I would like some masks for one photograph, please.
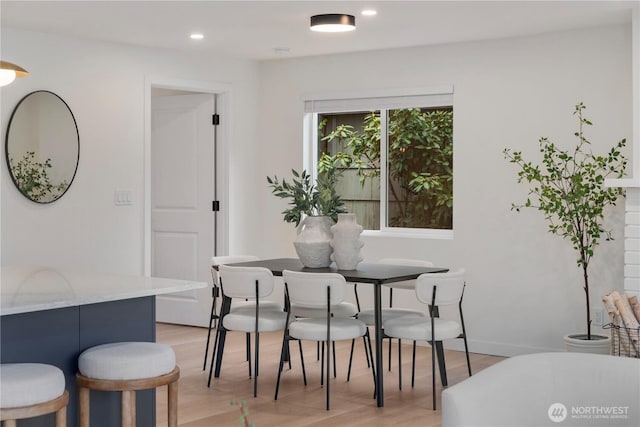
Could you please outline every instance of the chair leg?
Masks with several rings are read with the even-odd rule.
[[[431,342],[432,351],[431,349],[432,355],[432,397],[433,409],[435,412],[436,408],[436,390],[435,369],[436,360],[435,353],[435,344],[433,340]]]
[[[365,350],[366,360],[368,369],[369,368],[371,368],[372,361],[373,359],[370,355],[370,354],[367,350],[367,339],[369,339],[369,337],[368,328],[364,336],[362,337],[363,341],[363,347]]]
[[[255,354],[254,371],[254,397],[257,397],[257,387],[259,372],[259,332],[255,332],[255,346],[254,350]]]
[[[363,348],[365,353],[367,368],[371,368],[371,362],[372,358],[369,353],[367,346],[368,330],[367,330],[366,334],[362,336],[363,342]],[[348,381],[350,380],[350,376],[352,365],[354,348],[355,344],[355,340],[356,339],[352,340],[350,355],[349,360],[349,364],[347,380]],[[335,359],[334,362],[335,364]]]
[[[398,339],[398,365],[399,363],[398,372],[398,380],[399,390],[402,390],[402,372],[401,345],[401,341],[402,340]],[[390,342],[391,344],[391,339]]]
[[[136,425],[135,406],[136,408],[135,395],[135,391],[131,390],[126,390],[121,392],[121,402],[122,400],[121,409],[122,427],[135,427]]]
[[[168,384],[168,427],[178,427],[178,380]]]
[[[16,420],[4,420],[6,421],[2,421],[2,427],[17,427],[17,423]]]
[[[351,369],[352,367],[353,355],[355,344],[355,339],[352,339],[350,351],[349,363],[348,367],[347,382],[351,381],[350,380]]]
[[[331,345],[330,341],[327,341],[327,345],[326,366],[326,411],[330,410],[330,360],[331,358],[329,354],[329,346]]]
[[[220,327],[216,328],[216,333],[214,339],[214,344],[210,366],[208,381],[208,387],[210,387],[211,383],[212,375],[214,371],[214,365],[216,361],[217,352],[220,339],[220,332],[219,328]],[[222,343],[222,346],[224,346],[224,343]]]
[[[67,407],[66,405],[55,412],[55,427],[67,427]]]
[[[414,388],[415,382],[415,371],[416,351],[416,341],[413,341],[412,352],[412,378],[411,387]]]
[[[281,375],[283,368],[285,356],[285,350],[287,343],[287,339],[286,334],[283,338],[281,353],[277,378],[275,394],[274,395],[274,400],[278,399],[279,388]]]
[[[466,335],[464,335],[463,338],[465,348],[466,358],[467,365],[468,369],[469,376],[473,376],[472,375],[470,360],[467,342]]]
[[[324,351],[325,347],[325,343],[323,340],[321,347],[321,377],[320,375],[321,381],[321,386],[325,385],[324,384],[324,361],[325,353]]]
[[[212,326],[215,313],[214,310],[215,307],[212,303],[212,305],[209,324],[207,338],[205,349],[205,353],[203,365],[203,371],[206,370],[206,366],[207,362],[209,348],[211,335]]]
[[[334,378],[337,378],[336,361],[336,355],[335,344],[335,340],[332,344],[332,348],[333,364],[333,374]]]
[[[79,427],[89,427],[90,413],[90,389],[83,387],[78,387],[79,399],[78,397],[79,405]]]
[[[246,360],[248,363],[248,370],[249,378],[253,377],[252,376],[251,363],[251,350],[250,333],[246,333],[245,335],[246,339]]]
[[[302,344],[301,340],[298,340],[299,348],[300,353],[302,370],[303,376],[303,380],[305,387],[307,384],[306,372],[305,368],[304,359],[303,353]]]
[[[389,343],[388,348],[388,369],[389,373],[391,371],[392,347],[392,340],[390,337],[388,340]]]
[[[446,369],[446,364],[444,358],[444,350],[442,341],[436,341],[435,343],[438,362],[442,386],[447,386],[448,384]]]
[[[376,399],[377,395],[376,367],[373,363],[373,352],[371,342],[369,335],[367,330],[366,334],[367,338],[367,344],[369,354],[371,358],[372,363],[371,366],[372,376],[374,385],[374,389],[373,398]]]

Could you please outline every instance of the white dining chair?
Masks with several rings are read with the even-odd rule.
[[[259,373],[259,337],[261,332],[271,332],[285,329],[288,314],[282,311],[262,309],[260,301],[272,294],[274,287],[274,278],[272,272],[268,269],[260,267],[236,267],[223,264],[219,266],[220,284],[223,298],[237,299],[244,301],[242,307],[222,314],[218,328],[224,332],[233,331],[240,331],[248,334],[253,333],[255,342],[254,349],[253,377],[254,381],[254,397],[257,397],[257,385]],[[217,363],[221,365],[224,348],[224,340],[220,338],[218,352],[220,359]],[[251,376],[251,368],[248,375]]]
[[[465,273],[463,269],[454,272],[421,274],[416,281],[415,291],[418,301],[428,305],[429,317],[404,316],[384,321],[385,334],[391,337],[416,341],[426,341],[431,345],[432,361],[432,375],[433,409],[436,410],[436,381],[435,376],[436,354],[436,344],[448,339],[463,339],[469,376],[471,376],[471,368],[462,308],[462,303],[465,286]],[[458,305],[458,320],[447,320],[439,318],[439,308],[446,305]]]
[[[411,315],[411,316],[424,317],[424,313],[420,310],[397,307],[393,307],[393,293],[395,289],[407,291],[409,289],[413,295],[416,281],[414,279],[405,281],[386,284],[384,286],[389,288],[389,308],[382,308],[382,322],[399,317]],[[433,267],[433,263],[429,261],[417,259],[391,258],[385,258],[377,261],[379,264],[400,265],[422,267]],[[357,318],[369,326],[375,325],[375,313],[374,309],[360,309],[360,304],[357,289],[357,285],[355,285],[355,291],[358,310]],[[416,342],[413,340],[412,388],[415,383],[415,362]],[[392,348],[392,338],[387,336],[389,342],[388,353],[388,370],[391,371]],[[402,389],[402,383],[401,368],[399,368],[398,384],[400,389]],[[401,350],[401,339],[398,339],[398,351],[400,356]],[[351,367],[352,355],[351,353],[349,367]],[[354,343],[352,343],[352,351],[353,353]]]
[[[217,300],[220,296],[220,285],[219,266],[225,264],[229,264],[256,261],[259,261],[258,257],[251,255],[235,255],[233,256],[214,256],[211,261],[212,287],[212,303],[204,358],[203,369],[205,371],[210,346],[211,332],[215,321],[216,331],[213,345],[211,367],[213,367],[218,342],[219,332],[217,329],[217,324],[220,316],[217,309]],[[260,300],[260,308],[264,310],[267,309],[283,312],[284,308],[283,304],[270,300]],[[233,301],[230,311],[249,307],[251,310],[252,304],[246,301]],[[249,361],[251,350],[250,335],[246,334],[246,347],[247,361]],[[210,372],[208,384],[210,385],[212,368],[210,368]]]
[[[289,340],[308,340],[326,343],[327,353],[323,355],[321,366],[323,372],[326,395],[326,409],[330,410],[330,372],[331,358],[328,351],[331,343],[340,340],[350,340],[364,336],[367,328],[363,322],[354,318],[333,316],[333,308],[339,305],[345,298],[346,281],[342,275],[335,273],[319,273],[297,272],[285,270],[283,274],[287,304],[295,304],[301,307],[319,310],[323,313],[317,317],[295,318],[290,314],[291,318],[287,320],[288,326],[284,332],[280,362],[274,399],[278,398],[281,375],[286,357],[289,353]],[[307,384],[303,357],[301,351],[301,359],[304,385]],[[375,386],[375,371],[372,378]]]
[[[302,306],[291,302],[291,314],[296,318],[311,318],[324,316],[325,312],[324,307],[314,307]],[[346,301],[342,301],[339,303],[334,305],[331,309],[334,317],[351,318],[357,317],[358,309],[355,304]],[[331,349],[333,357],[333,370],[334,378],[337,377],[335,347],[335,343]],[[318,343],[317,348],[317,358],[319,361],[321,351],[324,352],[324,343]],[[368,366],[370,356],[367,352],[366,354]],[[348,379],[350,378],[350,366],[349,368]],[[327,351],[331,351],[328,348]]]

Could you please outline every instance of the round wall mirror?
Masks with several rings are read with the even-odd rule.
[[[35,202],[45,204],[59,199],[69,188],[75,176],[79,159],[79,136],[76,121],[68,105],[57,95],[49,91],[35,91],[25,96],[16,106],[11,116],[7,129],[5,150],[7,165],[14,183],[22,195]]]

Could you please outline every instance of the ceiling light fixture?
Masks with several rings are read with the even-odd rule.
[[[4,61],[0,61],[0,87],[5,86],[13,82],[16,77],[24,77],[29,74],[26,70],[19,66],[9,62]]]
[[[325,32],[343,32],[355,30],[355,18],[353,15],[341,14],[322,14],[320,15],[315,15],[310,17],[310,27],[312,31]]]
[[[204,35],[200,33],[194,33],[190,35],[190,38],[196,40],[200,40],[204,38]]]
[[[364,9],[366,10],[362,10],[361,13],[364,16],[373,16],[377,15],[377,11],[372,9]]]

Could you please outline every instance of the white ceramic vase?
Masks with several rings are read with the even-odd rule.
[[[294,242],[294,246],[301,262],[305,267],[314,268],[319,268],[328,267],[331,263],[331,258],[332,248],[330,244],[331,240],[331,226],[333,222],[330,217],[322,216],[306,216],[298,228],[298,236]]]
[[[343,270],[354,270],[363,259],[360,252],[364,244],[360,238],[360,234],[363,232],[363,227],[357,223],[355,214],[338,214],[338,222],[330,228],[333,235],[331,242],[333,249],[333,253],[330,258],[335,262],[338,269]]]

